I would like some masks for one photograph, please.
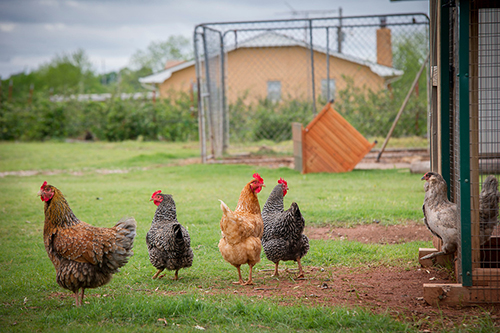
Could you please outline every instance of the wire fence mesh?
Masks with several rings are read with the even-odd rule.
[[[471,158],[472,200],[473,204],[471,213],[473,222],[471,230],[473,283],[479,289],[476,297],[484,301],[500,301],[500,270],[500,234],[497,227],[499,203],[498,180],[494,175],[500,173],[500,52],[499,48],[500,26],[500,8],[472,8],[470,27],[471,34],[470,43],[470,86],[471,132]]]
[[[291,122],[307,124],[329,100],[335,100],[335,109],[365,136],[385,136],[397,112],[428,52],[428,16],[419,13],[414,14],[286,20],[274,21],[216,23],[201,24],[195,28],[195,54],[200,94],[200,107],[205,115],[206,137],[210,144],[210,153],[219,158],[229,147],[265,140],[279,142],[291,139]],[[427,93],[427,78],[423,76],[416,87],[414,96],[408,106],[394,135],[422,135],[426,133]]]
[[[500,231],[498,227],[499,200],[498,179],[500,167],[500,51],[498,47],[500,32],[500,8],[481,8],[477,2],[470,6],[470,10],[460,12],[459,8],[451,6],[443,9],[448,11],[450,20],[449,30],[450,98],[449,102],[450,118],[449,126],[451,159],[450,172],[450,199],[457,204],[460,220],[458,224],[460,239],[457,255],[457,281],[470,288],[470,301],[475,302],[500,302]]]

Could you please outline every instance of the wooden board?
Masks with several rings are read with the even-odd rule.
[[[302,136],[302,173],[325,172],[344,172],[351,171],[375,145],[375,143],[370,143],[351,125],[337,112],[332,108],[332,104],[328,103],[322,111],[303,129]]]
[[[424,292],[424,299],[429,305],[435,306],[443,304],[448,305],[464,305],[470,303],[470,290],[460,284],[423,284]]]

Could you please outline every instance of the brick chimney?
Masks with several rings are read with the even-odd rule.
[[[377,63],[388,67],[392,67],[393,65],[392,45],[391,38],[391,30],[386,27],[386,18],[382,17],[380,20],[380,28],[376,31],[377,47]]]

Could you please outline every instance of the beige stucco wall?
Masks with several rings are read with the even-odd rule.
[[[281,81],[282,99],[310,99],[312,91],[311,85],[310,50],[300,47],[280,47],[278,48],[242,48],[228,53],[226,58],[227,62],[226,75],[227,101],[231,103],[246,95],[245,102],[250,103],[267,97],[267,81]],[[353,77],[355,86],[368,88],[376,91],[384,88],[384,80],[373,72],[366,66],[330,56],[330,79],[336,80],[336,91],[345,89],[346,83],[342,77],[344,75]],[[191,82],[196,82],[195,67],[191,66],[172,74],[170,78],[160,85],[160,96],[165,97],[170,90],[189,92],[191,88]],[[327,78],[326,54],[314,52],[315,78],[315,89],[317,97],[321,95],[321,80]]]
[[[171,77],[159,86],[159,93],[160,97],[168,97],[171,92],[173,91],[177,92],[180,91],[188,93],[191,91],[191,84],[195,84],[196,80],[195,66],[191,66],[173,73]]]

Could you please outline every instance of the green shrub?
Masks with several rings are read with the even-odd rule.
[[[113,141],[134,140],[140,137],[147,140],[160,140],[175,141],[196,140],[198,135],[198,123],[197,116],[190,108],[191,101],[186,94],[178,94],[176,100],[168,99],[162,99],[155,102],[148,100],[124,100],[113,98],[105,102],[81,101],[70,99],[60,102],[53,102],[44,97],[35,96],[31,105],[4,102],[0,106],[0,140],[38,141],[42,140],[72,138],[83,138],[90,135],[95,139]]]
[[[238,142],[245,141],[252,141],[269,140],[279,142],[292,139],[291,123],[296,122],[307,124],[313,117],[312,109],[309,102],[298,100],[287,100],[280,103],[274,103],[266,99],[261,100],[256,104],[245,105],[244,99],[239,99],[235,104],[229,105],[229,109],[230,129],[231,139]]]

